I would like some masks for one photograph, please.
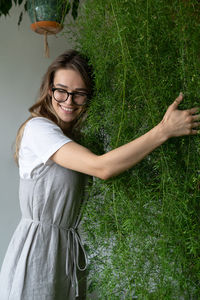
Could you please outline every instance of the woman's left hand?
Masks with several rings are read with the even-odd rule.
[[[176,137],[186,135],[194,135],[198,133],[198,130],[197,130],[200,126],[200,114],[196,114],[199,110],[199,108],[197,107],[185,110],[179,110],[178,107],[181,102],[183,99],[183,95],[181,92],[180,94],[175,100],[168,108],[160,124],[162,126],[163,132],[167,139],[172,137]]]

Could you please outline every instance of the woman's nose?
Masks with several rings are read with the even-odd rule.
[[[71,104],[73,104],[73,100],[72,99],[73,95],[71,94],[69,94],[68,99],[67,97],[66,103],[70,105]]]

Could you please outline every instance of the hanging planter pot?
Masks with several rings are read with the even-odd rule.
[[[47,39],[47,35],[56,34],[62,30],[65,17],[69,11],[71,7],[70,1],[65,0],[27,0],[27,9],[32,23],[30,28],[38,34],[43,34],[45,39],[45,51],[46,57],[49,57],[49,49]],[[79,2],[79,0],[74,0],[72,5],[72,14],[75,20],[77,15],[77,11]],[[75,11],[75,16],[74,14]]]

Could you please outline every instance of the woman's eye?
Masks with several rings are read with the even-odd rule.
[[[86,95],[83,93],[75,93],[74,95],[78,97],[82,97]]]
[[[64,90],[59,90],[61,89],[57,90],[59,93],[66,93],[66,91]]]

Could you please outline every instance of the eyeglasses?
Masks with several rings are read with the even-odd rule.
[[[54,99],[59,103],[63,103],[63,102],[67,101],[67,100],[70,95],[72,96],[72,100],[73,104],[77,105],[82,106],[86,104],[89,96],[89,94],[81,92],[71,92],[71,93],[63,89],[57,88],[52,88],[51,91],[52,89]]]

